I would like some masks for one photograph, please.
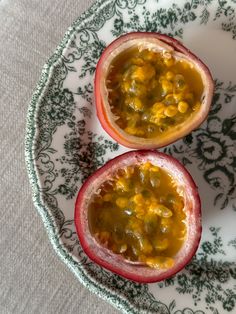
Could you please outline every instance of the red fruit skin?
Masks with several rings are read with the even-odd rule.
[[[131,151],[123,154],[109,161],[88,178],[81,188],[78,194],[75,205],[74,220],[77,234],[79,238],[82,247],[84,251],[91,260],[110,271],[130,280],[141,283],[149,283],[158,282],[171,277],[185,267],[189,263],[196,252],[200,242],[202,230],[201,219],[201,203],[197,188],[190,174],[182,164],[174,158],[163,153],[152,150],[140,150],[138,151]],[[118,167],[127,165],[136,164],[141,161],[148,161],[154,162],[154,160],[159,161],[155,164],[165,169],[171,169],[171,173],[177,178],[178,183],[182,182],[182,186],[184,193],[185,204],[187,216],[187,239],[178,253],[175,258],[175,264],[172,268],[165,270],[159,270],[144,266],[136,265],[128,263],[121,255],[115,254],[100,245],[90,233],[89,226],[87,207],[90,198],[98,186],[112,174]]]
[[[119,132],[109,123],[107,114],[106,114],[103,100],[102,96],[100,92],[100,83],[102,75],[103,75],[102,66],[105,61],[107,56],[111,54],[113,50],[117,48],[126,41],[134,39],[155,38],[173,47],[177,51],[187,56],[191,57],[191,60],[195,61],[201,64],[201,66],[209,81],[209,94],[212,95],[207,106],[209,107],[205,111],[203,116],[199,117],[199,121],[198,121],[188,130],[190,131],[182,136],[185,136],[193,130],[197,128],[207,117],[210,110],[210,107],[213,95],[214,86],[214,82],[212,76],[208,67],[194,54],[177,40],[173,38],[166,35],[152,32],[132,32],[121,36],[117,39],[112,42],[103,52],[97,64],[94,83],[95,89],[95,100],[96,106],[97,116],[104,130],[116,141],[120,144],[127,147],[135,149],[151,149],[160,148],[164,146],[168,145],[176,141],[182,137],[175,137],[171,138],[163,144],[149,143],[145,141],[141,144],[139,143],[135,143],[126,138],[121,136]]]

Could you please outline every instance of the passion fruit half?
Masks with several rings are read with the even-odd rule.
[[[97,115],[104,130],[119,143],[130,148],[141,149],[159,148],[167,145],[183,137],[199,126],[207,116],[212,100],[214,85],[210,71],[205,64],[178,41],[168,36],[156,33],[130,33],[120,37],[109,45],[104,51],[97,65],[95,76],[95,94]]]
[[[196,185],[188,172],[175,158],[159,152],[150,150],[140,150],[126,153],[111,160],[89,177],[80,190],[78,194],[75,206],[75,226],[81,244],[88,257],[101,266],[121,276],[137,282],[148,283],[160,281],[172,276],[183,268],[192,258],[198,247],[201,235],[201,210],[200,201]]]

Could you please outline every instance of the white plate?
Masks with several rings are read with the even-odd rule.
[[[236,1],[210,0],[174,1],[142,0],[110,0],[97,2],[74,23],[53,55],[43,69],[42,75],[29,107],[26,142],[26,157],[29,175],[33,190],[34,202],[43,220],[53,246],[65,263],[88,288],[126,313],[187,314],[220,313],[236,313],[236,271],[235,190],[236,150],[235,146],[236,132],[236,75]],[[113,141],[102,129],[96,117],[93,99],[93,76],[97,61],[106,45],[120,35],[132,31],[156,31],[176,37],[192,50],[209,66],[216,81],[214,101],[208,120],[189,136],[165,148],[164,151],[171,154],[185,164],[198,185],[202,201],[203,219],[203,237],[197,254],[188,266],[174,277],[160,283],[144,285],[131,282],[109,272],[92,263],[84,254],[76,235],[73,220],[74,204],[77,192],[85,178],[108,160],[127,150]]]

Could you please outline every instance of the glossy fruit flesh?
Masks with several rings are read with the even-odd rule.
[[[190,261],[198,246],[201,234],[201,214],[200,201],[195,184],[186,169],[176,160],[172,157],[156,151],[145,150],[127,152],[111,160],[89,177],[79,191],[75,207],[75,226],[81,244],[86,254],[95,262],[111,271],[129,279],[139,282],[155,282],[168,278],[180,270]]]
[[[130,148],[143,149],[157,148],[165,146],[183,137],[199,126],[207,116],[210,108],[213,95],[214,83],[208,68],[192,53],[178,41],[168,36],[156,33],[130,33],[120,37],[109,45],[104,51],[96,67],[95,80],[95,96],[97,115],[104,130],[114,139],[121,144]]]
[[[99,243],[103,245],[114,253],[123,255],[124,258],[135,262],[140,262],[155,268],[169,268],[173,266],[174,262],[174,257],[181,247],[185,238],[186,230],[185,220],[186,216],[183,209],[184,205],[183,198],[177,191],[176,185],[173,178],[165,171],[149,162],[145,162],[137,166],[130,166],[117,170],[109,180],[101,184],[96,192],[94,197],[89,205],[89,223],[91,232]]]
[[[156,137],[172,127],[184,122],[199,111],[201,104],[201,99],[204,89],[202,79],[191,63],[184,60],[177,60],[172,53],[157,52],[147,49],[141,50],[137,47],[128,49],[119,54],[111,64],[108,74],[106,83],[109,94],[108,95],[109,104],[112,112],[117,119],[116,122],[121,129],[130,134],[138,137],[149,138]]]

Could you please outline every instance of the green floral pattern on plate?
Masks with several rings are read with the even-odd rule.
[[[215,91],[213,105],[207,121],[196,130],[181,140],[163,149],[181,161],[189,170],[198,184],[203,204],[203,236],[198,252],[189,265],[174,277],[162,282],[148,285],[131,282],[111,273],[92,263],[82,250],[75,231],[73,220],[74,204],[77,192],[86,178],[105,162],[127,150],[113,141],[101,128],[96,117],[93,98],[93,77],[97,61],[107,44],[122,34],[132,31],[157,31],[179,38],[185,42],[189,29],[204,31],[216,30],[228,37],[235,50],[236,44],[236,1],[217,0],[168,1],[148,0],[99,0],[71,26],[60,45],[45,66],[29,107],[26,140],[26,160],[30,179],[33,189],[34,202],[43,220],[53,246],[65,263],[88,288],[126,313],[190,314],[225,313],[236,311],[236,295],[235,290],[236,268],[235,261],[236,241],[233,223],[236,213],[235,196],[235,181],[236,159],[235,153],[236,123],[235,105],[236,83],[229,74],[227,81],[220,71],[215,71]]]

